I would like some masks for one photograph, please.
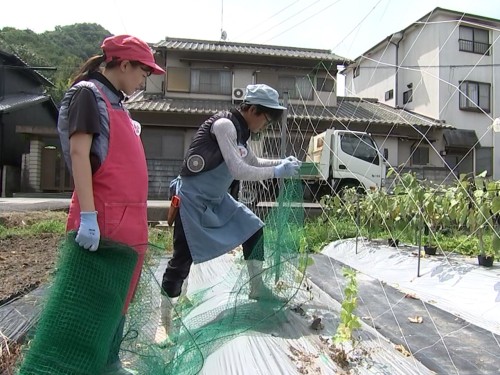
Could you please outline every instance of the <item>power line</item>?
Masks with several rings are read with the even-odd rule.
[[[299,2],[301,0],[297,0],[293,2],[293,3],[286,6],[275,13],[266,19],[262,21],[256,25],[253,25],[253,26],[237,36],[235,39],[237,39],[242,36],[246,34],[250,31],[254,31],[256,28],[265,23],[266,23],[273,18],[294,5],[295,4]]]
[[[313,6],[323,0],[317,0],[312,4],[307,6],[301,9],[297,12],[287,18],[281,22],[264,31],[250,39],[251,41],[268,32],[284,23],[290,19],[300,14],[305,10]]]
[[[274,39],[283,34],[307,21],[311,18],[322,12],[327,9],[334,5],[335,5],[341,1],[343,0],[338,0],[333,3],[321,9],[317,12],[313,14],[307,18],[289,28],[277,35],[265,41],[267,42]]]
[[[365,21],[368,17],[375,9],[380,3],[383,0],[379,0],[372,8],[361,20],[339,43],[331,50],[334,50],[341,44]]]

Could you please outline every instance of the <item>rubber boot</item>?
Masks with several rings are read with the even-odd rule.
[[[179,297],[175,298],[170,298],[163,294],[161,296],[160,312],[161,314],[161,323],[165,330],[166,338],[162,345],[163,346],[169,346],[174,345],[169,336],[171,331],[174,309],[175,304],[179,302],[182,298],[186,298],[187,291],[188,285],[188,279],[186,279],[183,284]]]
[[[253,260],[247,260],[247,265],[250,281],[249,279],[250,285],[249,299],[258,300],[263,300],[281,302],[285,302],[288,300],[285,298],[277,295],[265,285],[262,279],[263,271],[263,261]]]

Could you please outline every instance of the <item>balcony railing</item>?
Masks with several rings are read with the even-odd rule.
[[[477,42],[470,40],[463,39],[459,39],[459,50],[462,51],[480,54],[488,55],[490,54],[489,50],[491,45],[489,43]]]

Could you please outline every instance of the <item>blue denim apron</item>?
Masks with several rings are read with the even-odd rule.
[[[207,171],[194,176],[183,176],[181,182],[179,177],[172,182],[177,188],[177,192],[181,199],[180,209],[179,211],[190,251],[195,264],[210,260],[229,252],[252,236],[258,230],[264,226],[263,222],[250,210],[246,206],[235,200],[228,194],[228,189],[233,179],[224,161],[213,170]]]

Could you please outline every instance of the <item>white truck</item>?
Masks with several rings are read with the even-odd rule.
[[[355,131],[330,129],[310,138],[307,153],[300,170],[300,177],[304,183],[304,200],[310,202],[318,201],[323,195],[338,193],[344,189],[353,187],[362,190],[367,190],[383,186],[386,170],[386,166],[376,144],[369,133]],[[266,201],[274,201],[278,190],[277,180],[262,182],[250,182],[244,181],[239,189],[239,200],[248,205],[253,205]]]
[[[328,129],[324,132],[310,138],[306,161],[301,165],[300,177],[304,182],[304,199],[309,200],[318,200],[322,195],[340,192],[344,189],[354,187],[363,190],[367,190],[383,186],[386,170],[386,166],[374,140],[369,133],[353,131]]]

